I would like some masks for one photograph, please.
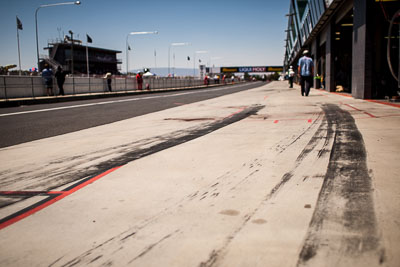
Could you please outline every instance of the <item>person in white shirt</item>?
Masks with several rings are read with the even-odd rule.
[[[289,84],[289,88],[293,88],[293,81],[295,74],[294,70],[293,72],[293,68],[291,65],[289,68],[288,74]]]

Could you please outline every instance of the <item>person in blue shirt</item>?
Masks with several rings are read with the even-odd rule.
[[[46,86],[47,90],[47,95],[49,96],[53,95],[53,71],[50,69],[48,64],[45,64],[45,67],[42,72],[42,77]]]
[[[304,56],[300,58],[298,62],[298,73],[300,77],[301,93],[302,96],[308,96],[310,91],[310,87],[312,86],[313,81],[314,65],[313,61],[309,56],[309,52],[308,50],[304,50],[303,55]]]

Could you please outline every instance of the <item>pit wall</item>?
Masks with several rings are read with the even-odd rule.
[[[27,98],[33,98],[47,95],[47,91],[42,78],[37,76],[0,76],[0,99]],[[106,79],[98,77],[66,77],[64,85],[64,94],[69,95],[108,92],[107,82]],[[199,79],[187,78],[180,78],[153,77],[149,78],[144,78],[142,89],[146,89],[147,83],[150,89],[157,89],[188,88],[204,86],[204,81]],[[117,77],[113,77],[111,86],[113,92],[138,90],[138,86],[135,78]],[[55,79],[53,79],[53,91],[55,95],[59,95],[59,89]],[[210,84],[218,83],[210,78]]]

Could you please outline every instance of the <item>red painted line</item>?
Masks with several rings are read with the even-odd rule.
[[[92,178],[81,184],[73,188],[68,191],[65,191],[69,194],[68,195],[73,193],[90,184],[96,181],[105,176],[118,169],[123,166],[117,166],[119,167],[115,167],[97,176]]]
[[[343,104],[355,110],[362,112],[370,117],[375,118],[376,118],[378,117],[370,113],[364,111],[352,106],[352,105],[347,104]]]
[[[400,108],[400,103],[392,103],[384,101],[372,99],[364,99],[364,101],[372,102],[374,103],[386,105],[393,107]],[[331,92],[321,89],[315,89],[325,92],[335,94],[347,97],[351,97],[352,99],[352,95],[340,93],[335,92]]]
[[[347,93],[333,92],[328,91],[323,89],[314,89],[316,90],[327,93],[334,94],[346,97],[348,97],[352,98],[352,95]]]
[[[390,106],[398,108],[400,108],[400,104],[395,103],[391,103],[377,100],[368,99],[365,101],[376,103]]]
[[[232,117],[237,114],[243,112],[241,111],[245,110],[245,107],[242,108],[235,112],[231,114],[224,118],[225,119]]]
[[[23,213],[18,216],[12,218],[0,224],[0,230],[9,226],[31,215],[43,209],[60,200],[66,196],[66,194],[65,194],[54,198],[48,201],[43,204],[36,207],[27,211],[28,212]]]
[[[400,103],[392,103],[384,101],[372,99],[362,99],[365,101],[381,104],[390,106],[398,108],[400,108]],[[331,92],[321,89],[315,89],[323,92],[335,94],[347,97],[349,97],[353,98],[352,95],[348,94],[341,93],[335,92]]]
[[[367,112],[363,112],[363,113],[368,115],[369,116],[373,118],[377,118],[377,116],[375,116],[372,114]]]
[[[314,121],[318,120],[318,118],[313,119],[299,118],[284,118],[277,120],[267,119],[261,118],[263,119],[257,118],[255,118],[252,120],[249,121],[257,122],[261,121],[265,122],[269,122],[278,123],[284,121],[307,121],[308,123],[312,123]],[[400,116],[400,114],[398,115],[395,116]]]
[[[355,106],[353,106],[349,104],[343,104],[353,109],[359,111],[363,111],[359,109],[354,107]]]
[[[85,182],[80,184],[75,187],[74,187],[68,191],[60,191],[57,193],[61,193],[59,196],[55,197],[44,203],[19,215],[8,220],[0,224],[0,230],[13,224],[39,211],[53,204],[58,201],[90,184],[99,179],[116,170],[122,166],[120,166],[111,169],[101,174],[90,179]],[[48,193],[54,193],[54,194],[58,191],[51,191]]]
[[[350,94],[341,93],[337,92],[328,92],[330,93],[342,96],[352,98],[352,95]]]

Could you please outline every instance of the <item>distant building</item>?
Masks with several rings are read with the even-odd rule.
[[[349,93],[354,97],[362,99],[392,97],[398,94],[399,84],[395,76],[399,76],[399,16],[395,21],[391,35],[388,36],[390,22],[400,8],[399,1],[359,0],[290,0],[288,19],[286,43],[286,49],[284,57],[284,64],[286,71],[291,64],[296,70],[298,61],[305,49],[310,51],[315,64],[315,71],[314,76],[322,76],[326,90],[331,91],[342,90]],[[392,41],[389,48],[390,61],[394,73],[390,69],[387,57],[388,40]]]
[[[61,65],[64,70],[71,72],[72,68],[72,49],[73,51],[73,69],[75,74],[86,74],[87,72],[86,48],[87,48],[89,60],[89,70],[90,74],[104,74],[108,72],[115,74],[118,74],[120,69],[121,60],[117,59],[117,54],[122,52],[121,51],[92,47],[87,47],[81,44],[80,40],[74,40],[73,48],[70,39],[65,40],[52,43],[49,43],[47,48],[49,52],[48,56],[41,61],[41,68],[42,70],[45,63],[51,65],[54,69]]]

